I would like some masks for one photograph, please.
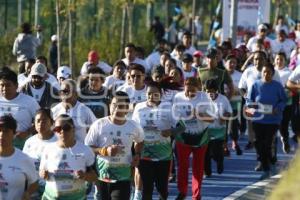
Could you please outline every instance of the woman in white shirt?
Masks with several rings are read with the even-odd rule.
[[[82,143],[75,140],[75,129],[74,123],[71,117],[65,114],[61,114],[55,121],[54,131],[57,133],[58,141],[47,145],[42,156],[39,171],[40,177],[46,180],[45,190],[42,198],[43,200],[66,199],[71,199],[82,200],[86,199],[86,188],[85,181],[93,182],[97,180],[97,177],[93,169],[95,159],[95,155],[90,147],[86,146]]]
[[[53,122],[50,109],[48,109],[42,108],[37,111],[34,122],[35,128],[37,132],[37,133],[26,140],[23,150],[23,153],[27,154],[33,161],[35,165],[35,168],[37,172],[38,173],[40,162],[43,152],[46,146],[47,145],[57,140],[56,136],[51,129]],[[44,190],[45,183],[43,180],[39,180],[39,192],[33,195],[34,198],[40,199],[41,196]]]

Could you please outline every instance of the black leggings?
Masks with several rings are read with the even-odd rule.
[[[224,160],[224,153],[223,148],[224,140],[214,139],[216,140],[213,140],[209,141],[207,150],[205,156],[205,165],[204,169],[206,174],[208,175],[212,173],[211,164],[211,159],[212,159],[217,163],[222,163]]]
[[[168,195],[168,181],[170,166],[170,161],[153,161],[141,160],[138,168],[140,173],[143,184],[143,200],[150,200],[154,199],[152,197],[154,187],[154,183],[158,192],[161,200],[163,200],[167,199]]]
[[[99,181],[99,183],[98,187],[100,190],[100,192],[101,200],[129,200],[130,198],[131,182],[129,181],[119,181],[115,183],[109,183],[101,181]]]
[[[272,162],[272,157],[274,156],[272,152],[272,145],[274,142],[274,138],[279,127],[279,125],[275,124],[269,124],[253,123],[253,128],[255,135],[256,139],[255,143],[255,147],[260,160],[264,171],[269,171],[270,169],[270,164],[274,162]]]

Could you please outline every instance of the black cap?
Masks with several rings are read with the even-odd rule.
[[[183,56],[182,60],[184,63],[193,62],[193,56],[187,53],[184,53]]]
[[[155,74],[156,73],[162,76],[165,74],[164,66],[163,68],[161,65],[156,65],[158,66],[154,66],[152,69],[151,74]]]
[[[14,131],[16,130],[17,126],[16,120],[10,115],[3,115],[5,116],[1,116],[0,119],[0,127],[1,127],[13,130]]]
[[[217,54],[217,50],[215,48],[212,48],[208,49],[205,55],[207,56],[205,57],[212,58],[216,58]]]

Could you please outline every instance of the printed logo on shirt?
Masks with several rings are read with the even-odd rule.
[[[7,189],[8,185],[8,181],[7,183],[3,176],[1,172],[0,174],[0,191],[3,193],[7,193],[8,191],[8,187]]]

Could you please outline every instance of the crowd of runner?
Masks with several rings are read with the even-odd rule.
[[[192,34],[187,31],[182,34],[181,40],[172,50],[166,40],[159,38],[158,46],[150,55],[146,56],[142,47],[129,43],[124,47],[125,58],[116,61],[112,66],[100,60],[99,53],[95,50],[89,51],[87,62],[83,63],[79,77],[74,78],[72,71],[68,66],[57,66],[56,36],[51,36],[50,64],[45,56],[37,56],[36,48],[41,44],[42,35],[39,30],[36,37],[32,32],[29,24],[25,23],[15,41],[13,51],[19,65],[18,74],[9,67],[2,67],[0,73],[0,199],[10,200],[25,199],[40,199],[47,200],[62,199],[83,200],[93,191],[94,199],[109,200],[124,199],[143,200],[152,200],[155,186],[160,199],[168,199],[168,182],[177,182],[178,190],[177,200],[183,199],[187,196],[189,179],[192,179],[192,199],[197,200],[201,199],[201,187],[203,177],[210,178],[212,174],[211,160],[215,161],[218,175],[224,172],[224,157],[230,155],[230,148],[238,155],[242,155],[244,150],[255,148],[258,163],[254,170],[262,171],[261,180],[267,178],[276,173],[277,132],[279,131],[284,153],[290,153],[289,126],[293,132],[293,141],[297,142],[300,135],[300,112],[299,107],[300,69],[300,21],[293,30],[280,22],[273,32],[268,24],[259,24],[256,35],[245,38],[234,48],[229,40],[221,42],[217,47],[211,48],[204,52],[196,49],[191,42]],[[238,141],[247,131],[248,143],[243,150]],[[192,177],[187,175],[192,154]]]

